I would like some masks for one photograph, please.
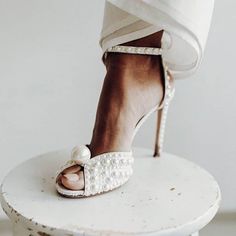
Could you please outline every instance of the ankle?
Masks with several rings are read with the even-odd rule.
[[[137,71],[141,71],[145,72],[154,71],[160,71],[161,65],[161,58],[160,56],[152,55],[141,55],[133,54],[113,53],[109,53],[108,55],[105,63],[107,71],[109,71],[113,69],[116,69],[120,71],[118,72]]]
[[[93,135],[91,141],[89,145],[91,151],[91,155],[94,156],[101,154],[105,152],[110,152],[119,150],[122,151],[129,151],[131,146],[131,139],[130,135],[134,132],[131,129],[128,133],[127,131],[128,129],[124,132],[123,128],[119,130],[115,127],[108,129],[102,129],[103,131],[97,127],[94,130]]]
[[[161,56],[145,55],[118,53],[108,53],[105,63],[107,69],[112,66],[113,67],[118,67],[122,69],[131,69],[148,70],[153,69],[157,67],[160,67],[161,61]],[[138,39],[122,44],[121,45],[125,46],[144,47],[148,47],[161,48],[161,41],[163,33],[163,30],[161,30],[145,37]]]

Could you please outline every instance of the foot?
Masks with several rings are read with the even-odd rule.
[[[106,62],[106,66],[107,72],[104,81],[98,105],[93,133],[89,147],[92,157],[106,152],[119,151],[131,151],[132,137],[135,126],[142,116],[144,116],[150,109],[159,104],[160,104],[163,98],[163,81],[161,60],[160,56],[109,53]],[[83,171],[80,166],[76,165],[64,170],[61,176],[61,183],[67,188],[73,190],[79,190],[84,188],[84,180]]]

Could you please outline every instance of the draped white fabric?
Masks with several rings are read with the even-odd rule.
[[[194,72],[201,62],[208,34],[214,5],[214,0],[130,0],[106,0],[104,12],[103,27],[101,33],[100,42],[99,42],[103,52],[109,47],[120,44],[140,38],[161,30],[165,30],[162,39],[163,57],[175,78],[184,77]]]

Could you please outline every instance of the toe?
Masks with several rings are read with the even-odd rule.
[[[62,175],[61,178],[61,183],[67,188],[71,190],[80,190],[84,188],[84,178],[83,171],[81,171],[74,173],[70,173]]]
[[[81,170],[81,166],[77,165],[72,165],[74,166],[69,167],[64,170],[63,170],[62,174],[73,173],[75,173]]]

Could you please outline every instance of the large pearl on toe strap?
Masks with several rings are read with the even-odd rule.
[[[79,164],[81,164],[87,162],[91,157],[91,153],[89,149],[86,145],[81,145],[74,147],[72,150],[71,156],[71,160],[72,160],[78,163]]]

